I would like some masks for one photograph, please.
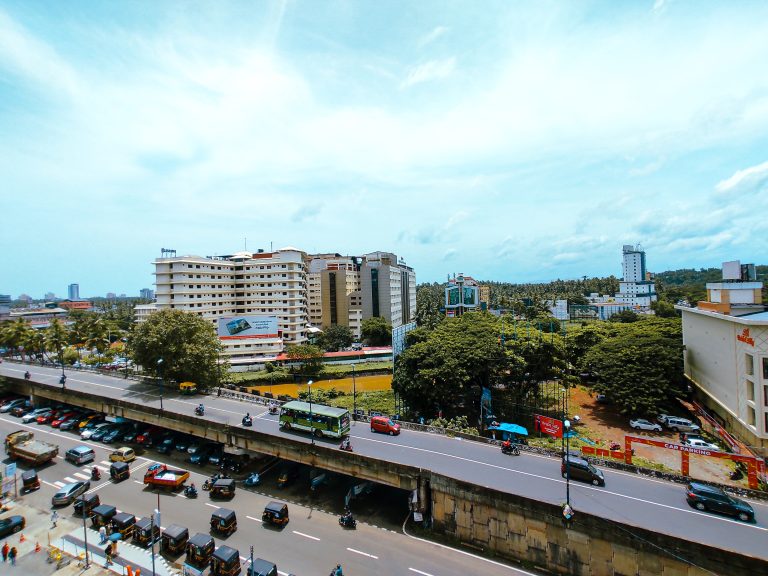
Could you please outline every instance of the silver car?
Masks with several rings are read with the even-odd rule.
[[[73,502],[76,498],[90,489],[90,481],[82,481],[74,483],[66,484],[57,491],[52,498],[52,505],[57,506],[67,505]]]
[[[630,427],[636,430],[642,430],[659,432],[663,431],[661,425],[651,422],[645,419],[634,419],[629,421]]]
[[[26,414],[22,417],[21,421],[25,423],[30,423],[36,420],[38,416],[46,415],[52,412],[52,408],[39,408],[32,411]]]

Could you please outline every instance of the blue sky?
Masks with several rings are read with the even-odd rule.
[[[650,270],[718,266],[725,259],[768,264],[768,31],[768,2],[589,2],[273,1],[251,2],[22,2],[0,1],[0,246],[0,293],[63,296],[70,282],[79,282],[82,296],[137,292],[152,285],[152,263],[164,246],[185,254],[213,255],[248,249],[295,246],[307,251],[358,254],[376,250],[394,251],[416,269],[418,281],[440,281],[455,271],[490,280],[524,282],[620,273],[621,244],[643,244]]]

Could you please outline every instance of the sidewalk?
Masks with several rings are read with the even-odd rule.
[[[12,574],[15,570],[20,575],[24,574],[70,576],[86,574],[90,576],[112,576],[116,574],[127,575],[127,566],[131,567],[134,573],[139,569],[143,575],[152,575],[152,559],[150,550],[139,547],[127,542],[120,541],[117,546],[117,556],[113,557],[113,563],[109,568],[105,568],[105,545],[99,545],[99,533],[91,528],[86,528],[90,566],[86,572],[78,562],[84,550],[84,531],[82,521],[78,517],[61,515],[55,528],[51,528],[50,511],[41,511],[18,502],[10,504],[4,514],[16,514],[24,516],[26,520],[26,526],[23,530],[4,539],[11,546],[15,546],[18,551],[17,566],[12,569],[9,564],[3,565],[3,573]],[[155,575],[160,576],[179,576],[180,571],[172,567],[158,552],[158,545],[155,544]],[[63,558],[69,558],[71,562],[57,570],[56,564],[47,562],[50,546],[63,550]]]

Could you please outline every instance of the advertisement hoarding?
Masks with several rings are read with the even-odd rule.
[[[543,433],[557,438],[561,438],[563,434],[563,423],[561,420],[537,414],[535,416],[535,430],[539,431]]]
[[[275,338],[279,336],[278,329],[278,322],[277,317],[271,316],[250,316],[245,316],[227,317],[218,319],[217,332],[220,339],[270,338]]]

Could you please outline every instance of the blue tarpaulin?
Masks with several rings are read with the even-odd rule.
[[[526,428],[516,424],[506,423],[502,423],[497,426],[491,426],[487,429],[492,430],[499,430],[504,432],[527,436],[528,432]]]

